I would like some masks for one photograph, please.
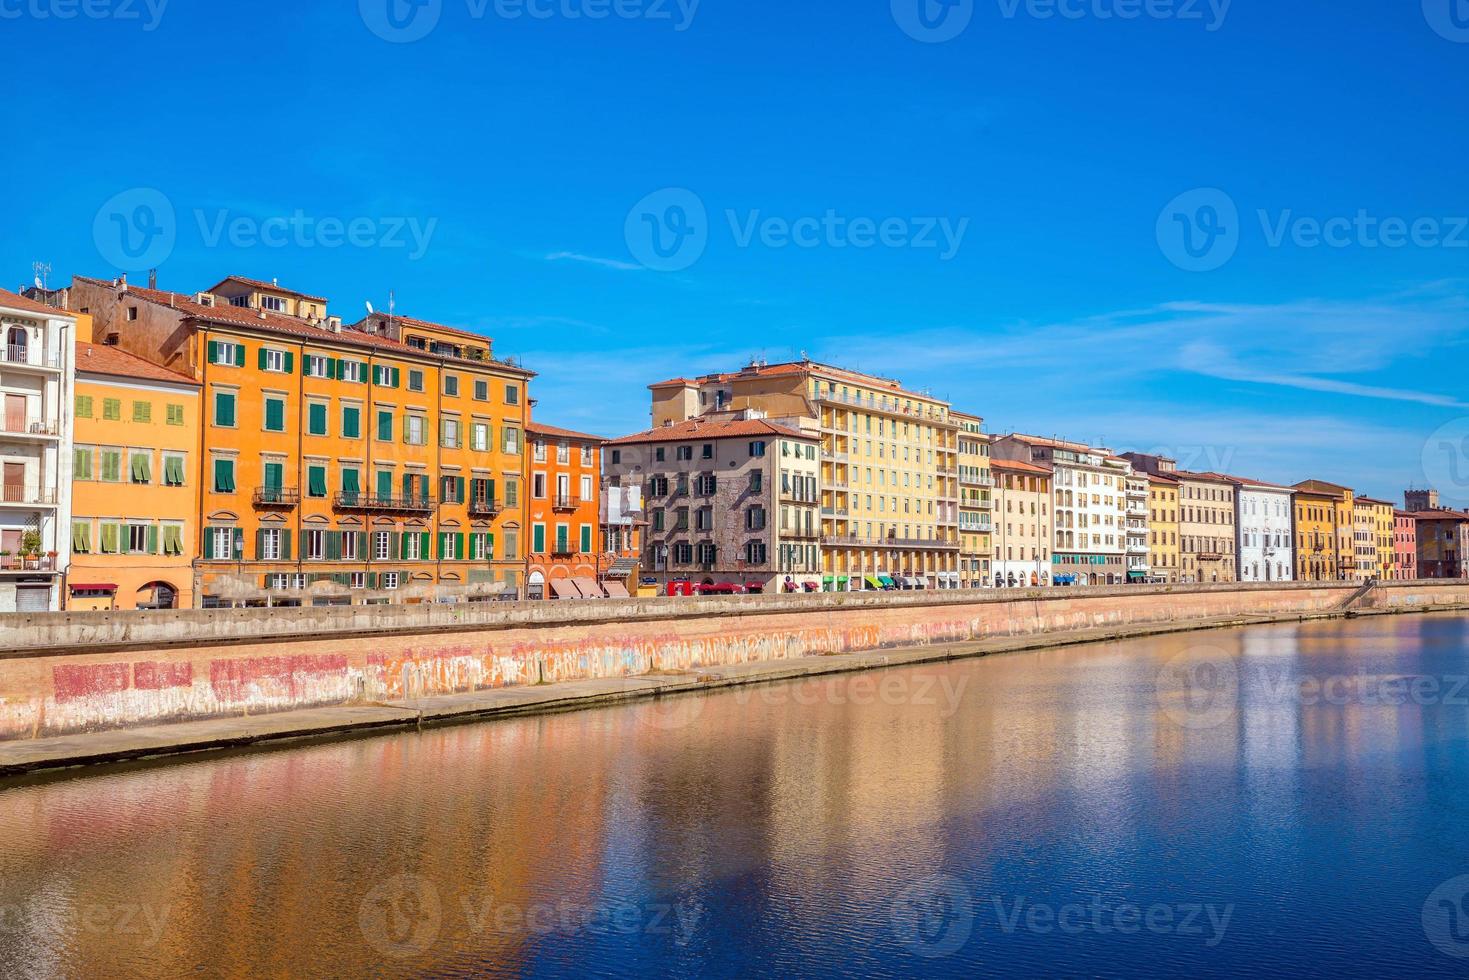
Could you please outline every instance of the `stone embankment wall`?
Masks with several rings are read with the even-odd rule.
[[[0,739],[21,739],[149,724],[331,705],[391,701],[519,685],[626,676],[759,661],[1108,627],[1332,615],[1357,593],[1355,586],[1284,583],[1252,586],[1134,587],[1111,589],[817,595],[498,604],[12,615],[0,617]],[[1388,583],[1354,599],[1358,612],[1469,608],[1469,582]]]

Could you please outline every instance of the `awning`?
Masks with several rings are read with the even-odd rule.
[[[82,590],[95,591],[110,591],[115,592],[117,589],[117,585],[112,583],[69,583],[69,588],[74,591]]]
[[[823,583],[831,583],[835,581],[834,576],[830,575],[825,575],[821,578]]]
[[[878,576],[880,586],[888,588],[895,588],[897,584],[892,577],[886,575]]]
[[[630,598],[630,594],[626,588],[621,582],[609,580],[603,583],[603,588],[609,598]]]
[[[574,582],[568,579],[552,580],[549,583],[554,597],[558,599],[577,599],[582,597]]]
[[[866,576],[865,582],[874,589],[880,589],[884,588],[884,583],[875,576]]]
[[[850,581],[848,576],[838,576],[836,580],[838,584],[846,584]]]
[[[581,593],[584,598],[602,598],[605,594],[597,582],[593,579],[589,577],[573,577],[571,580],[576,587]]]

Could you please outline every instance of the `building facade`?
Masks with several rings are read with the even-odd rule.
[[[957,585],[961,588],[982,588],[991,586],[996,531],[994,490],[996,481],[991,469],[990,440],[983,430],[983,421],[980,417],[952,411],[950,416],[959,424],[958,445],[960,554]]]
[[[1235,517],[1237,532],[1238,580],[1243,582],[1293,581],[1295,569],[1293,546],[1293,493],[1290,488],[1255,480],[1235,478]]]
[[[1049,468],[1052,472],[1052,522],[1053,530],[1051,583],[1058,585],[1090,585],[1121,584],[1126,581],[1126,473],[1113,462],[1109,462],[1110,452],[1083,444],[1014,433],[992,442],[992,459],[1011,459]]]
[[[665,594],[690,594],[706,590],[775,591],[820,591],[823,573],[820,543],[820,439],[814,434],[779,425],[746,411],[697,417],[608,441],[604,446],[604,466],[609,488],[640,487],[647,517],[642,576]]]
[[[1175,584],[1181,580],[1181,552],[1179,542],[1178,508],[1179,484],[1177,478],[1165,472],[1149,473],[1147,475],[1149,489],[1149,556],[1152,582]]]
[[[525,569],[523,484],[527,474],[524,446],[530,372],[494,357],[488,337],[407,317],[374,313],[350,327],[328,313],[325,300],[276,285],[232,276],[205,293],[179,294],[76,276],[64,301],[95,318],[94,338],[191,378],[201,385],[199,543],[193,591],[201,605],[282,605],[481,599],[518,595]]]
[[[1451,578],[1469,578],[1469,513],[1441,507],[1438,492],[1431,490],[1410,490],[1405,493],[1405,503],[1413,518],[1416,534],[1416,564],[1418,577],[1428,579]]]
[[[194,606],[193,567],[199,544],[200,385],[192,379],[110,346],[92,344],[83,339],[76,343],[72,509],[69,535],[72,558],[67,578],[66,608],[80,610],[152,608],[190,608]],[[79,324],[88,335],[89,317]]]
[[[1351,581],[1357,578],[1354,493],[1351,489],[1320,480],[1308,480],[1294,485],[1294,515],[1297,581]]]
[[[1051,551],[1054,534],[1052,523],[1052,471],[1047,467],[1018,460],[995,458],[990,462],[995,484],[994,490],[995,516],[993,574],[992,586],[996,588],[1041,587],[1050,585],[1052,572]]]
[[[676,379],[651,385],[653,423],[682,422],[710,413],[752,410],[785,427],[816,434],[820,442],[821,530],[822,576],[831,588],[860,588],[885,578],[913,588],[957,587],[962,582],[959,570],[960,542],[959,424],[952,418],[948,402],[905,388],[896,381],[806,360],[779,364],[754,363],[735,373]]]
[[[1150,487],[1147,473],[1133,472],[1130,462],[1119,459],[1120,465],[1125,468],[1123,475],[1125,490],[1124,516],[1126,532],[1127,572],[1129,582],[1146,582],[1152,578],[1150,513],[1149,500]]]
[[[1417,565],[1417,522],[1412,512],[1394,509],[1394,563],[1393,578],[1400,580],[1413,580],[1419,577]]]
[[[57,610],[65,601],[60,585],[69,565],[70,543],[67,527],[71,510],[71,473],[74,352],[79,317],[4,289],[0,291],[0,395],[4,402],[0,423],[0,612]]]
[[[1354,542],[1357,560],[1357,578],[1364,581],[1368,579],[1388,580],[1393,578],[1396,561],[1394,540],[1395,532],[1394,506],[1389,502],[1358,495],[1354,499]]]
[[[600,437],[530,421],[527,427],[529,450],[529,475],[526,487],[528,533],[526,598],[603,598],[600,582],[604,565],[611,562],[602,550],[600,472]]]

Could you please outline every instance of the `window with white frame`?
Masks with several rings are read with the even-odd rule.
[[[347,531],[340,532],[341,538],[341,559],[350,561],[358,559],[358,542],[359,536],[358,532]]]
[[[325,531],[318,529],[309,529],[304,532],[304,559],[309,560],[323,560],[325,556]]]
[[[260,530],[260,558],[266,560],[278,560],[281,556],[281,530],[273,528]]]
[[[265,370],[275,372],[285,372],[285,352],[280,350],[270,349],[264,350],[265,362]]]
[[[390,533],[386,531],[378,531],[374,533],[373,544],[373,557],[377,560],[385,560],[390,558]]]

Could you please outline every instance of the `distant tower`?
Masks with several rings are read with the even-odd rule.
[[[1433,489],[1423,490],[1406,490],[1404,494],[1405,509],[1409,511],[1439,510],[1440,504],[1438,491]]]

